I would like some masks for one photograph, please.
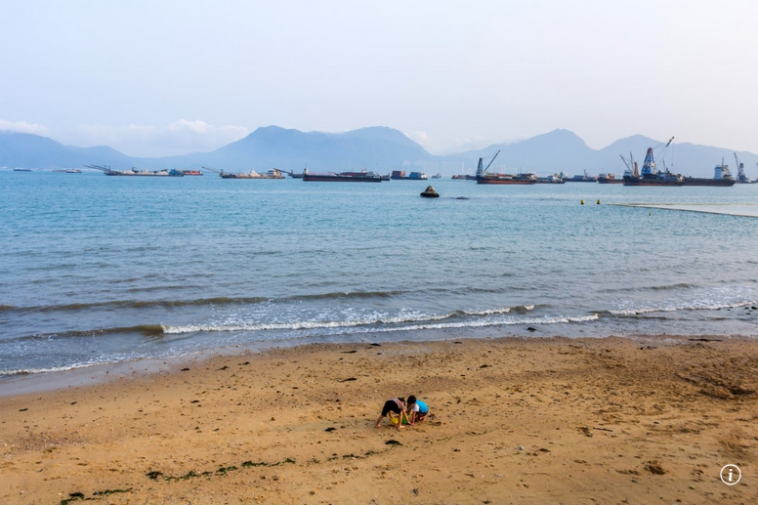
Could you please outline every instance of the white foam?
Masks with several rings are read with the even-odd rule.
[[[704,303],[682,304],[677,306],[655,307],[651,307],[635,309],[611,310],[608,312],[615,315],[635,315],[648,313],[669,312],[686,311],[709,310],[716,310],[738,308],[747,306],[756,305],[758,302],[754,301],[746,301],[735,303]]]
[[[449,322],[445,323],[435,322],[449,317],[445,316],[428,317],[411,322],[416,324],[400,326],[376,328],[360,328],[358,327],[391,322],[398,323],[406,323],[411,321],[405,320],[392,321],[388,320],[352,321],[304,322],[286,323],[258,324],[220,325],[194,325],[171,327],[165,327],[164,332],[173,334],[197,332],[230,332],[276,330],[298,330],[340,328],[351,329],[350,333],[389,332],[429,329],[464,328],[530,324],[547,325],[566,323],[588,322],[598,320],[600,316],[595,313],[587,316],[563,316],[521,319],[516,317]],[[432,324],[423,324],[427,322]]]
[[[598,314],[592,314],[587,316],[563,317],[551,317],[523,319],[518,319],[479,321],[440,323],[428,325],[415,325],[391,328],[372,329],[365,331],[378,332],[411,331],[415,330],[482,327],[524,325],[549,325],[571,323],[588,322],[600,319]]]
[[[510,306],[505,308],[497,309],[492,309],[480,311],[462,311],[463,314],[468,315],[480,316],[495,315],[499,315],[509,313],[511,310]]]
[[[227,332],[250,331],[283,330],[300,330],[356,327],[383,324],[419,323],[446,320],[463,314],[467,316],[486,316],[507,314],[511,311],[510,307],[501,308],[478,311],[471,311],[451,312],[439,315],[416,312],[406,312],[392,317],[376,313],[369,317],[350,319],[342,321],[317,320],[307,321],[257,323],[229,323],[174,326],[168,325],[162,325],[164,334],[179,334],[199,332]]]
[[[13,370],[0,371],[0,376],[8,376],[19,375],[34,374],[52,372],[59,372],[85,368],[97,365],[112,363],[118,361],[97,361],[99,362],[85,363],[79,363],[66,366],[43,368],[33,368]]]

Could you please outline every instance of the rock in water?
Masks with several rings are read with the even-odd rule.
[[[426,198],[437,198],[440,196],[439,195],[434,188],[430,185],[419,195]]]

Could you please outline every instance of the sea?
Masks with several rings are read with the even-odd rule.
[[[758,218],[729,215],[729,207],[758,203],[758,186],[653,188],[583,183],[523,186],[487,186],[464,180],[394,181],[377,184],[310,182],[299,180],[229,180],[210,173],[200,177],[110,177],[98,172],[70,173],[4,171],[0,171],[0,382],[64,370],[156,358],[163,359],[225,349],[250,349],[318,343],[417,341],[514,336],[527,338],[668,335],[758,337]],[[725,215],[619,205],[631,203],[718,206]],[[418,195],[431,183],[441,195],[437,200]]]

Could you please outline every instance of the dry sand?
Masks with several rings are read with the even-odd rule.
[[[130,376],[104,384],[0,398],[0,504],[9,504],[129,504],[230,504],[245,503],[362,504],[547,503],[584,504],[673,504],[758,503],[758,429],[758,341],[735,339],[707,342],[668,337],[639,339],[509,339],[387,344],[321,345],[194,361],[148,377]],[[429,404],[433,417],[423,424],[401,430],[390,427],[373,428],[384,400],[414,393]],[[742,467],[742,481],[732,488],[720,482],[719,469],[730,462]]]

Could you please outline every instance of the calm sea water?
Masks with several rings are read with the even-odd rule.
[[[223,180],[216,176],[173,178],[121,178],[95,173],[73,174],[0,172],[0,373],[3,377],[151,357],[172,356],[229,346],[291,345],[316,342],[417,340],[512,335],[535,336],[591,336],[653,334],[757,335],[758,300],[758,220],[751,218],[612,206],[621,202],[758,203],[758,185],[740,185],[730,188],[637,188],[581,183],[527,186],[479,186],[469,180],[395,181],[378,184],[306,183],[302,181]],[[429,182],[443,195],[434,201],[418,197]]]

